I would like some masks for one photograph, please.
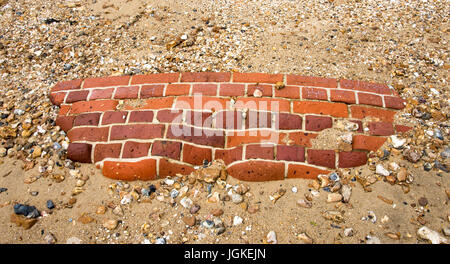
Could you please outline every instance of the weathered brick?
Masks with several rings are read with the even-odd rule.
[[[282,99],[262,98],[238,98],[235,103],[235,108],[238,109],[244,109],[257,110],[268,111],[279,112],[277,111],[286,112],[290,112],[290,101],[287,99]]]
[[[94,151],[94,163],[104,160],[106,158],[120,158],[120,154],[122,145],[121,143],[115,143],[111,144],[96,144]]]
[[[279,145],[277,146],[277,150],[276,159],[278,160],[293,161],[300,162],[304,162],[305,160],[305,148],[301,146],[289,146]]]
[[[116,93],[115,91],[114,98],[117,99],[137,99],[138,97],[139,90],[139,86],[126,86],[124,87],[120,87],[116,88]]]
[[[302,117],[298,115],[285,113],[278,113],[280,114],[275,114],[275,123],[276,125],[278,121],[278,129],[284,130],[301,129],[302,129]]]
[[[295,132],[290,132],[288,133],[282,133],[280,136],[280,141],[283,142],[287,142],[285,143],[286,145],[288,141],[291,144],[298,145],[307,147],[311,147],[312,143],[311,144],[311,140],[315,138],[319,135],[315,133]]]
[[[340,152],[339,155],[339,163],[338,167],[341,168],[345,168],[356,167],[364,165],[367,163],[367,153],[365,152],[358,152],[354,151],[352,152]]]
[[[205,110],[210,110],[219,111],[224,109],[228,109],[228,105],[230,101],[229,99],[213,97],[205,96],[197,96],[183,97],[178,97],[176,102],[174,108],[179,109]]]
[[[391,124],[393,123],[385,122],[370,122],[368,125],[370,134],[372,135],[381,136],[389,136],[395,134],[393,125]]]
[[[166,88],[165,96],[174,96],[185,95],[189,95],[190,91],[191,84],[168,84]]]
[[[51,90],[51,92],[61,91],[70,90],[76,90],[81,88],[81,85],[83,80],[79,79],[75,80],[63,81],[56,84]]]
[[[324,167],[326,167],[334,169],[335,167],[335,154],[334,150],[322,150],[308,149],[307,152],[307,160],[309,164],[312,164]]]
[[[75,102],[70,108],[70,114],[76,114],[101,111],[102,112],[110,110],[115,110],[116,106],[117,106],[118,102],[114,100],[100,100],[102,101]]]
[[[159,138],[163,137],[164,133],[164,125],[158,124],[136,124],[132,125],[116,125],[111,127],[111,131],[110,140],[138,139],[146,139]]]
[[[111,76],[109,77],[101,77],[91,78],[85,79],[84,83],[83,84],[83,88],[91,88],[100,87],[117,86],[128,85],[130,77],[131,76]]]
[[[412,127],[401,125],[395,125],[395,129],[397,132],[398,133],[402,133],[407,132],[412,129]]]
[[[238,146],[240,147],[237,147],[229,149],[215,149],[215,154],[214,159],[220,159],[224,161],[226,165],[228,165],[236,161],[238,161],[242,160],[243,152],[243,146]]]
[[[183,111],[181,110],[163,109],[164,110],[159,110],[157,113],[157,118],[160,122],[169,123],[173,123],[171,122],[177,123],[181,123],[182,121],[182,117]]]
[[[49,98],[52,104],[57,105],[57,106],[61,105],[64,101],[66,94],[65,92],[60,92],[56,93],[50,93]]]
[[[336,117],[348,117],[348,109],[346,104],[342,103],[319,102],[311,101],[294,101],[293,104],[293,112],[296,113],[307,114],[311,114],[330,115]]]
[[[202,148],[198,147],[188,144],[184,144],[183,147],[183,162],[185,162],[194,165],[202,165],[204,160],[211,161],[212,161],[212,149],[210,148]]]
[[[227,134],[227,148],[233,147],[246,144],[255,143],[271,143],[276,144],[280,141],[279,132],[275,131],[267,130],[255,130],[251,131],[248,130],[244,131],[227,131],[226,136]]]
[[[242,119],[243,119],[241,111],[219,111],[221,112],[217,112],[215,116],[215,120],[216,128],[231,129],[243,129],[244,127],[242,123]]]
[[[209,128],[211,128],[213,119],[212,117],[212,113],[208,112],[192,111],[186,111],[186,124],[202,127]]]
[[[217,84],[193,84],[192,93],[193,94],[201,94],[207,96],[217,96],[218,86]]]
[[[245,120],[245,126],[247,129],[252,128],[271,128],[272,126],[271,122],[272,118],[271,112],[259,111],[253,111],[251,110],[247,112],[247,116]]]
[[[248,85],[247,90],[247,95],[251,97],[253,97],[256,90],[262,91],[261,92],[262,96],[266,96],[271,97],[272,95],[273,86],[271,85],[263,85],[257,84],[259,85]]]
[[[127,118],[128,112],[126,111],[107,111],[103,114],[102,121],[102,125],[114,124],[115,123],[119,124],[121,123],[125,123]]]
[[[273,160],[274,158],[274,146],[270,144],[260,144],[258,145],[247,145],[246,148],[246,159],[264,159]]]
[[[156,83],[170,83],[177,82],[179,78],[179,73],[161,73],[157,74],[139,75],[132,76],[131,85],[139,84]]]
[[[156,160],[148,158],[140,161],[132,162],[105,161],[102,170],[103,175],[109,178],[117,180],[129,181],[138,180],[152,180],[156,179],[157,174],[156,169]]]
[[[215,72],[206,72],[194,73],[186,72],[181,74],[181,82],[229,82],[231,78],[231,73]]]
[[[221,83],[220,86],[219,96],[244,96],[245,94],[245,85],[241,84],[235,84]]]
[[[153,111],[131,111],[130,114],[129,123],[136,122],[153,122],[154,115]]]
[[[67,114],[71,111],[72,105],[60,105],[60,109],[58,114],[61,115],[65,115]]]
[[[356,102],[355,93],[351,91],[346,91],[334,89],[331,89],[330,92],[330,100],[334,102],[342,102],[350,104],[355,104]]]
[[[67,150],[67,158],[73,161],[77,162],[86,163],[90,163],[92,162],[91,157],[92,146],[91,144],[81,143],[70,143]]]
[[[143,85],[141,88],[140,94],[140,98],[143,99],[153,97],[159,97],[163,96],[164,90],[164,85]]]
[[[302,97],[303,99],[320,100],[328,100],[327,90],[325,89],[319,88],[303,87],[302,90]]]
[[[72,128],[67,134],[71,142],[82,141],[89,141],[93,142],[102,141],[107,141],[108,139],[109,127],[100,127],[102,128],[94,127],[82,127],[78,128]]]
[[[131,141],[127,141],[124,146],[123,152],[122,154],[122,158],[136,158],[148,156],[149,148],[150,150],[151,143],[143,143]]]
[[[280,180],[284,179],[285,169],[285,162],[257,161],[246,161],[248,162],[237,163],[230,166],[227,170],[228,174],[237,179],[245,181],[265,181]]]
[[[327,170],[324,170],[309,166],[305,165],[295,164],[288,164],[288,167],[287,178],[294,178],[313,179],[317,179],[318,174],[327,174],[331,172]]]
[[[114,88],[109,88],[105,89],[95,89],[91,90],[89,98],[89,100],[106,99],[112,99],[113,91],[114,93]]]
[[[359,103],[360,104],[370,105],[377,106],[383,106],[382,97],[378,95],[371,94],[365,93],[360,93],[362,92],[358,93]]]
[[[351,116],[354,118],[363,119],[367,117],[374,117],[380,119],[380,121],[389,122],[393,122],[394,117],[396,113],[395,111],[390,110],[380,109],[371,107],[367,107],[355,105],[351,107]]]
[[[350,120],[348,121],[354,123],[358,125],[358,129],[356,131],[360,133],[363,133],[364,131],[363,124],[361,120]]]
[[[60,126],[62,130],[66,132],[66,133],[73,127],[73,123],[75,118],[75,116],[58,116],[55,122],[57,126]]]
[[[387,85],[383,84],[373,83],[369,82],[357,81],[342,79],[344,80],[340,80],[340,82],[341,88],[345,89],[349,89],[363,91],[375,93],[380,94],[391,94],[391,90],[389,89]]]
[[[385,96],[384,98],[385,102],[385,106],[388,108],[398,109],[402,109],[405,108],[405,104],[403,103],[407,102],[403,99],[399,97]]]
[[[224,132],[220,130],[208,129],[195,128],[190,126],[182,125],[169,125],[166,138],[171,139],[177,139],[201,145],[216,147],[224,147],[225,143],[225,139]]]
[[[136,105],[125,105],[124,109],[127,110],[147,109],[156,109],[171,108],[173,104],[174,98],[172,97],[163,97],[159,98],[156,98],[146,99],[144,103],[141,105],[136,106]]]
[[[277,90],[279,89],[275,89],[275,97],[280,97],[296,99],[300,99],[300,88],[297,86],[285,86],[284,88]]]
[[[296,75],[287,75],[287,85],[294,85],[309,86],[318,87],[333,88],[337,88],[337,80],[333,79],[317,77],[302,76]]]
[[[179,174],[184,175],[188,175],[195,170],[194,168],[188,165],[181,164],[173,162],[170,161],[162,158],[163,159],[159,159],[159,177],[161,178],[169,176],[173,176]]]
[[[382,137],[371,136],[359,135],[354,135],[353,137],[352,148],[355,150],[363,150],[376,151],[383,145],[386,140],[386,138]]]
[[[233,75],[233,82],[250,83],[273,83],[282,82],[283,80],[283,74],[277,74],[257,73],[243,73],[235,72]]]
[[[76,117],[74,121],[73,126],[98,126],[101,114],[102,113],[88,113],[86,114],[81,114],[77,116]]]
[[[305,121],[305,129],[309,131],[321,131],[325,129],[333,127],[332,126],[333,122],[331,117],[317,116],[315,116],[307,115]]]
[[[151,155],[156,156],[161,156],[166,157],[177,160],[180,160],[180,158],[182,143],[178,142],[169,141],[165,141],[157,140],[159,141],[154,141],[152,148]]]
[[[86,101],[89,93],[90,92],[86,90],[83,90],[79,91],[73,91],[69,92],[69,93],[66,99],[66,103],[72,103],[82,101]]]

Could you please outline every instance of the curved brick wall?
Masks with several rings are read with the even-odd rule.
[[[50,100],[61,108],[56,122],[67,134],[71,142],[68,149],[68,157],[75,161],[90,163],[94,162],[107,177],[126,180],[149,180],[177,174],[188,174],[205,160],[224,159],[229,175],[242,180],[251,181],[279,180],[286,178],[314,178],[321,173],[327,173],[330,169],[354,167],[364,165],[369,151],[378,149],[390,135],[410,128],[394,125],[395,110],[404,108],[404,102],[395,91],[385,85],[365,82],[279,74],[245,73],[167,73],[161,74],[93,78],[60,82],[51,90]],[[347,119],[361,126],[353,134],[352,150],[342,152],[332,149],[312,149],[311,142],[322,130],[333,127],[337,120]],[[369,120],[364,130],[362,119]]]

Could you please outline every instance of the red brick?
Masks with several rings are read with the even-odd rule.
[[[195,128],[190,126],[182,125],[169,125],[166,138],[171,139],[177,139],[201,145],[216,147],[225,147],[225,139],[224,132],[220,130],[207,129]]]
[[[301,129],[302,129],[302,117],[298,115],[285,113],[277,113],[279,114],[275,114],[275,123],[276,125],[278,121],[278,129],[282,130]]]
[[[360,120],[350,120],[348,121],[354,123],[358,125],[358,129],[356,130],[357,132],[362,133],[364,132],[363,125],[362,121]]]
[[[361,166],[366,164],[367,160],[367,156],[366,152],[358,152],[354,151],[352,152],[340,152],[339,155],[339,163],[338,167],[341,168],[348,168]]]
[[[163,109],[164,110],[159,110],[157,113],[157,118],[160,122],[169,123],[175,122],[176,123],[181,123],[182,121],[182,117],[183,111],[181,110]]]
[[[208,96],[215,96],[217,95],[218,85],[216,84],[193,84],[192,92],[193,96],[195,94],[200,94]]]
[[[89,113],[87,114],[81,114],[77,116],[76,117],[74,121],[73,126],[97,126],[99,123],[101,113]]]
[[[92,146],[91,144],[81,143],[70,143],[67,150],[67,158],[71,160],[76,162],[87,163],[91,163],[91,156]]]
[[[146,99],[144,103],[141,105],[136,106],[134,105],[125,105],[124,109],[127,110],[147,109],[156,109],[171,108],[173,104],[174,98],[175,97],[163,97],[159,98],[156,98]]]
[[[110,140],[138,139],[146,139],[159,138],[163,137],[164,133],[164,125],[158,124],[135,124],[133,125],[118,125],[112,126]]]
[[[178,174],[184,175],[188,175],[195,170],[194,168],[188,165],[181,164],[169,161],[165,159],[160,159],[159,162],[159,175],[160,177],[175,176]]]
[[[399,97],[397,97],[385,96],[384,98],[386,107],[389,108],[397,109],[401,109],[405,108],[405,104],[403,103],[407,102],[403,99]]]
[[[127,118],[128,112],[124,111],[105,111],[102,118],[102,125],[114,124],[115,123],[119,124],[121,123],[125,123]]]
[[[49,96],[49,98],[52,103],[53,104],[58,106],[62,104],[64,101],[66,94],[65,92],[60,92],[58,93],[51,93]]]
[[[244,131],[227,131],[226,136],[227,134],[227,148],[233,147],[246,144],[255,143],[267,143],[278,144],[280,140],[279,132],[275,131],[267,130],[255,130],[251,131],[248,130]]]
[[[341,88],[345,89],[349,89],[362,91],[371,92],[379,94],[391,94],[391,90],[389,89],[387,85],[383,84],[373,83],[369,82],[357,81],[342,79],[344,80],[340,80],[340,82]]]
[[[85,79],[83,86],[83,88],[105,87],[111,86],[115,86],[128,85],[130,77],[131,76],[112,76],[108,77],[101,77],[91,78]]]
[[[131,111],[130,113],[130,117],[128,121],[129,123],[136,122],[153,122],[153,119],[154,115],[153,111]]]
[[[140,98],[143,99],[153,97],[159,97],[163,96],[164,90],[164,85],[143,85],[140,92]]]
[[[177,160],[180,160],[180,158],[182,143],[178,142],[166,141],[154,141],[152,148],[151,155],[156,156],[161,156],[166,157]]]
[[[241,73],[235,72],[233,75],[233,82],[252,83],[273,83],[282,82],[283,80],[283,74],[277,74],[257,73]]]
[[[81,88],[81,85],[83,80],[79,79],[75,80],[63,81],[56,84],[51,90],[51,92],[61,91],[68,90],[76,90]]]
[[[359,106],[355,105],[357,106],[351,106],[351,114],[353,118],[356,118],[363,119],[367,117],[374,117],[380,119],[380,121],[389,122],[393,122],[394,117],[396,113],[395,111],[368,107]]]
[[[144,160],[133,162],[125,162],[109,161],[105,161],[102,170],[103,175],[106,177],[117,180],[129,181],[138,180],[152,180],[156,179],[157,174],[156,169],[156,159],[144,159]]]
[[[165,96],[174,96],[185,95],[189,95],[191,85],[189,84],[168,84],[166,88]]]
[[[293,144],[307,147],[311,147],[311,140],[317,137],[319,135],[315,133],[294,132],[289,132],[291,133],[282,134],[281,137],[281,141],[285,141],[283,140],[289,141]]]
[[[285,172],[285,162],[257,161],[247,161],[231,165],[227,170],[228,174],[237,179],[245,181],[253,181],[257,182],[262,181],[283,180]]]
[[[221,83],[220,86],[220,91],[219,95],[222,96],[244,96],[245,94],[245,85],[243,84],[235,84]]]
[[[187,144],[184,144],[183,149],[183,162],[185,162],[194,165],[202,165],[204,160],[211,161],[212,161],[212,149],[210,148],[201,148]]]
[[[398,133],[402,133],[407,132],[412,129],[412,127],[401,125],[395,125],[395,128]]]
[[[132,85],[138,84],[155,83],[170,83],[177,82],[179,78],[179,73],[160,73],[158,74],[138,75],[133,76],[131,82]]]
[[[101,111],[102,112],[110,110],[115,110],[115,109],[118,104],[118,102],[113,100],[100,100],[102,101],[97,101],[77,102],[73,104],[72,105],[70,109],[70,114],[76,114]]]
[[[182,109],[205,110],[212,110],[219,111],[224,109],[228,109],[228,105],[230,101],[229,99],[215,97],[203,96],[197,96],[183,97],[178,97],[174,108],[178,109]]]
[[[73,91],[69,92],[69,93],[66,99],[66,103],[72,103],[82,101],[86,101],[89,93],[89,91],[85,90],[81,90],[83,91]]]
[[[58,116],[55,122],[57,126],[60,126],[62,130],[66,132],[67,133],[73,126],[73,122],[75,118],[75,116]]]
[[[74,128],[70,130],[67,134],[71,142],[80,141],[89,141],[93,142],[102,141],[107,141],[108,139],[109,127],[104,127],[100,128],[96,127],[82,127],[80,128]]]
[[[337,88],[337,80],[333,79],[317,77],[302,76],[296,75],[287,75],[287,84],[290,85],[312,86],[315,87],[336,88]]]
[[[324,170],[309,166],[305,165],[294,164],[290,164],[289,163],[288,168],[287,178],[294,178],[313,179],[317,179],[318,174],[327,174],[331,172],[327,170]]]
[[[121,143],[116,143],[112,144],[96,144],[94,151],[94,163],[104,160],[106,158],[120,158],[120,154],[122,145]]]
[[[294,101],[293,104],[293,112],[296,113],[307,114],[311,114],[330,115],[336,117],[348,117],[348,109],[346,104],[342,103],[319,102],[311,101]]]
[[[305,160],[305,148],[301,146],[288,146],[278,145],[277,148],[277,152],[276,157],[277,155],[277,160],[293,161],[300,162],[304,162]]]
[[[372,135],[381,136],[389,136],[395,134],[393,125],[391,124],[393,123],[385,122],[372,122],[368,124],[370,134]]]
[[[386,140],[386,138],[382,137],[369,136],[361,135],[354,135],[353,138],[352,146],[354,150],[361,150],[376,151],[383,145]]]
[[[246,148],[246,159],[264,159],[273,160],[274,158],[274,146],[270,144],[261,144],[259,145],[247,145]]]
[[[356,102],[355,93],[350,91],[337,90],[332,89],[331,91],[330,89],[330,100],[334,102],[342,102],[350,104],[355,104]]]
[[[331,128],[333,122],[331,117],[318,116],[314,116],[308,115],[307,117],[306,115],[305,129],[309,131],[321,131],[328,128]]]
[[[266,112],[260,111],[262,112],[254,111],[251,110],[247,112],[247,115],[245,121],[245,126],[247,129],[252,128],[270,128],[272,127],[271,123],[272,117],[271,112]]]
[[[244,127],[242,123],[242,112],[240,111],[219,111],[221,112],[217,112],[215,116],[216,128],[231,129],[243,129]]]
[[[259,98],[238,98],[240,99],[236,100],[235,107],[237,109],[245,109],[247,108],[253,110],[258,110],[278,112],[278,111],[283,112],[290,112],[290,100],[286,99]]]
[[[326,89],[316,88],[307,87],[303,87],[302,90],[302,97],[303,99],[320,100],[328,100],[327,90]]]
[[[271,85],[261,85],[257,84],[259,85],[248,85],[247,91],[247,95],[253,98],[255,90],[260,90],[262,95],[262,96],[266,96],[271,97],[272,95],[273,86]]]
[[[238,161],[242,160],[243,154],[243,146],[239,146],[231,149],[215,149],[215,154],[214,159],[218,160],[219,159],[223,160],[224,161],[226,165],[228,165],[236,161]]]
[[[58,114],[61,115],[65,115],[69,113],[72,107],[71,105],[60,105],[60,109]]]
[[[149,148],[150,150],[151,143],[142,143],[131,141],[127,141],[124,146],[123,152],[122,154],[122,158],[136,158],[148,156]]]
[[[334,150],[322,150],[308,149],[307,152],[307,160],[309,164],[312,164],[324,167],[326,167],[334,169],[335,167],[335,154]]]
[[[91,93],[89,97],[89,100],[104,99],[111,99],[112,97],[113,91],[114,93],[114,88],[109,88],[105,89],[97,89],[91,90]]]
[[[139,90],[139,86],[127,86],[123,87],[120,87],[116,88],[116,93],[115,91],[114,99],[137,99],[138,97]]]
[[[208,112],[192,111],[186,111],[186,121],[185,119],[186,124],[202,127],[209,128],[213,127],[212,126],[212,113]]]
[[[359,104],[363,104],[368,105],[378,106],[382,107],[383,106],[382,97],[378,95],[371,94],[365,93],[358,93],[359,103]]]
[[[181,74],[181,82],[229,82],[231,78],[231,73],[215,72],[206,72],[194,73],[186,72]]]
[[[277,90],[279,89],[275,89],[275,97],[280,97],[296,99],[300,99],[300,88],[297,86],[285,86],[284,88]]]

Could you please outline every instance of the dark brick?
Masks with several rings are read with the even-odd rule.
[[[102,113],[89,113],[87,114],[81,114],[77,116],[76,117],[73,124],[75,126],[98,126],[101,114]]]
[[[66,103],[72,103],[80,101],[86,101],[89,93],[89,91],[85,90],[81,90],[83,91],[71,91],[68,95],[66,99]]]
[[[315,116],[308,115],[306,118],[305,129],[311,131],[321,131],[325,129],[333,127],[332,126],[332,119],[331,117]]]
[[[277,160],[294,161],[300,162],[304,162],[305,160],[305,148],[301,146],[292,146],[278,145],[277,148]]]
[[[275,122],[279,121],[278,122],[278,129],[282,130],[301,129],[302,129],[302,117],[298,115],[291,114],[285,113],[278,113],[280,114],[275,114],[275,118],[279,117],[278,118],[278,120],[276,119]]]
[[[201,148],[187,144],[183,144],[183,161],[190,164],[195,165],[202,165],[204,160],[212,161],[212,149],[210,148]]]
[[[177,160],[179,160],[181,151],[182,143],[178,142],[166,141],[154,141],[152,148],[151,154],[154,156],[162,156]]]
[[[246,148],[246,159],[258,159],[256,158],[272,160],[274,159],[274,146],[269,144],[262,144],[260,145],[247,145]]]
[[[124,146],[123,152],[122,154],[122,158],[136,158],[148,156],[149,149],[151,145],[151,143],[142,143],[130,141],[127,141]]]
[[[112,126],[111,131],[110,140],[136,139],[146,139],[159,138],[163,137],[164,133],[164,125],[158,124],[137,124],[133,125],[118,125]]]
[[[354,151],[352,152],[340,152],[339,155],[339,163],[338,167],[341,168],[348,168],[361,166],[366,164],[367,162],[367,153],[365,152],[358,152]]]
[[[120,158],[120,153],[122,144],[120,143],[115,143],[113,144],[96,144],[94,151],[94,161],[95,163],[103,160],[106,158]]]
[[[153,111],[134,111],[130,112],[130,117],[128,122],[130,123],[133,122],[153,122],[153,119],[154,115]]]
[[[125,123],[127,118],[128,112],[122,111],[106,111],[108,112],[104,112],[102,119],[102,125],[115,124],[115,123],[119,124],[121,123]]]
[[[70,143],[67,150],[67,158],[73,161],[77,162],[86,163],[90,163],[92,162],[91,157],[92,146],[91,144],[81,143]]]
[[[308,155],[307,159],[308,163],[320,166],[331,168],[335,168],[335,154],[334,150],[318,150],[308,149],[307,154]]]

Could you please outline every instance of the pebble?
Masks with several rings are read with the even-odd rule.
[[[300,199],[297,201],[297,205],[304,208],[310,208],[312,207],[312,203],[309,201],[305,199]]]
[[[10,217],[11,222],[17,224],[15,225],[23,227],[26,230],[30,229],[33,226],[37,223],[37,219],[33,218],[27,218],[22,215],[18,215],[13,213],[12,215],[11,213],[11,219]]]
[[[124,214],[124,212],[121,206],[119,205],[115,207],[112,212],[114,212],[112,213],[119,216],[123,216]]]
[[[98,214],[102,215],[106,213],[107,208],[104,206],[99,206],[96,211],[96,214]]]
[[[242,224],[243,220],[242,218],[238,216],[234,216],[233,221],[233,225],[236,226]]]
[[[183,222],[187,225],[191,227],[195,225],[196,221],[196,220],[195,216],[184,216],[182,219]]]
[[[231,195],[231,199],[233,203],[238,204],[242,202],[243,201],[243,197],[240,194],[234,193]]]
[[[22,204],[15,204],[14,207],[14,213],[18,215],[22,215],[27,217],[28,218],[36,218],[41,215],[40,214],[36,207]]]
[[[185,197],[180,200],[180,204],[185,208],[189,208],[191,207],[193,203],[192,200],[186,197]]]
[[[53,234],[47,234],[44,238],[45,242],[48,244],[54,244],[56,243],[56,239]]]
[[[56,207],[55,206],[52,200],[48,200],[46,204],[46,205],[48,209],[52,209]]]
[[[210,212],[213,216],[217,216],[216,217],[220,216],[225,212],[221,209],[214,209]]]
[[[200,205],[196,204],[194,204],[190,209],[190,213],[192,214],[196,214],[200,209],[201,208]]]
[[[406,142],[406,139],[401,139],[399,138],[395,135],[394,135],[390,137],[391,141],[392,141],[393,147],[398,149],[402,147]]]
[[[108,219],[103,222],[103,227],[108,228],[106,229],[112,230],[116,229],[118,225],[118,221],[113,219]]]
[[[390,174],[391,173],[382,166],[384,165],[379,164],[377,165],[376,166],[376,173],[383,176],[389,176]]]
[[[266,239],[267,243],[272,244],[277,244],[277,237],[275,231],[271,231],[267,234]]]
[[[396,176],[398,181],[403,182],[407,179],[407,174],[408,176],[407,169],[402,167],[401,169],[400,167],[398,174],[397,172],[397,176]]]
[[[248,207],[247,211],[251,214],[253,214],[257,213],[260,209],[259,205],[255,204],[249,206]]]
[[[341,194],[343,198],[343,202],[348,203],[350,199],[352,192],[352,188],[348,185],[343,185],[341,189]]]
[[[297,187],[293,186],[295,187],[292,187],[291,191],[294,193],[297,193],[298,191]]]
[[[421,238],[429,241],[433,244],[447,244],[448,242],[448,240],[440,235],[439,233],[425,226],[422,227],[417,230],[417,235]]]
[[[342,200],[342,195],[337,193],[330,193],[329,195],[328,193],[327,202],[329,203],[338,202]]]
[[[366,236],[366,244],[381,244],[381,242],[379,238],[378,237]]]
[[[297,238],[303,242],[305,244],[313,244],[313,239],[309,237],[306,233],[302,233],[298,235]]]
[[[348,237],[352,237],[354,233],[354,232],[353,228],[345,228],[343,234],[344,232],[344,236]]]
[[[422,197],[418,199],[418,202],[420,206],[425,206],[429,203],[428,202],[427,198],[423,197]]]
[[[214,227],[214,222],[210,220],[206,220],[202,222],[202,226],[209,229]]]

